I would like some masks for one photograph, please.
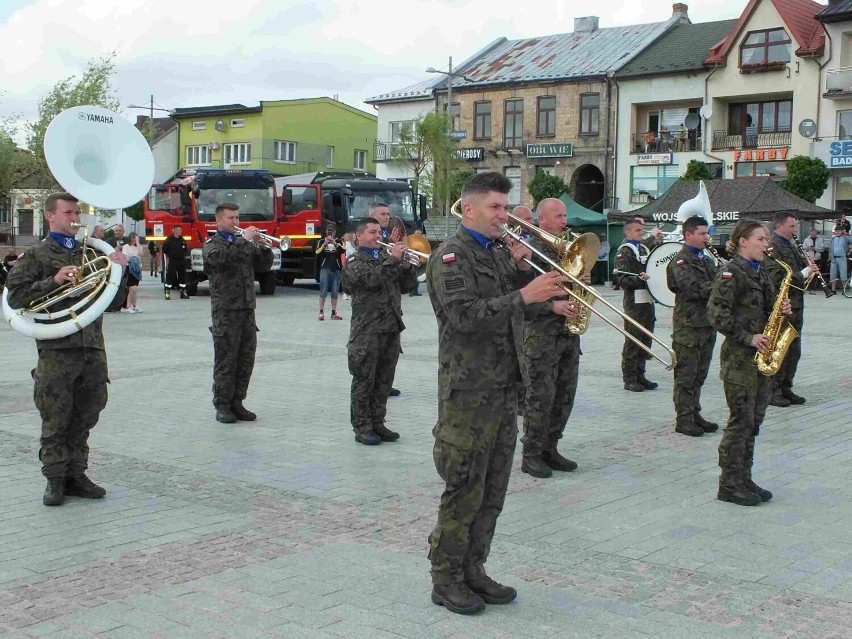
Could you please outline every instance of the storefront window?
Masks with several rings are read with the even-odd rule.
[[[735,178],[760,177],[770,177],[776,180],[783,180],[787,175],[786,162],[740,162],[735,164]]]
[[[636,166],[631,169],[631,203],[640,204],[652,201],[667,191],[677,180],[679,176],[678,165],[668,165],[664,166]]]
[[[837,177],[835,180],[835,201],[834,208],[839,211],[852,211],[852,177]]]

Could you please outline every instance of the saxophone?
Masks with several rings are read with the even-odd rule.
[[[755,354],[754,362],[760,373],[766,376],[774,376],[780,368],[791,344],[799,335],[798,331],[787,321],[781,310],[784,301],[788,298],[788,294],[793,278],[793,269],[783,261],[776,259],[767,253],[766,256],[784,269],[786,273],[779,290],[769,318],[763,332],[770,339],[763,353],[759,351]]]

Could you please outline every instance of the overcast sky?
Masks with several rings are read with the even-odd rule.
[[[446,68],[448,56],[457,64],[498,37],[521,38],[573,31],[573,18],[584,15],[599,15],[601,27],[660,21],[670,18],[672,3],[665,0],[563,0],[516,2],[485,0],[241,0],[234,1],[134,0],[0,0],[0,93],[0,114],[19,113],[33,118],[39,100],[58,80],[81,71],[87,60],[116,50],[118,56],[114,83],[123,105],[146,103],[152,92],[157,103],[168,108],[240,102],[249,106],[265,100],[337,95],[348,104],[374,112],[363,99],[422,80],[426,66]],[[702,22],[738,17],[748,0],[687,0],[691,21]],[[130,118],[138,111],[126,109]]]

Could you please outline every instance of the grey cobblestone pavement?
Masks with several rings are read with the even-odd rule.
[[[500,638],[760,638],[849,637],[852,633],[852,476],[852,373],[847,350],[852,301],[808,295],[803,355],[795,389],[809,399],[804,407],[771,408],[757,445],[756,479],[775,493],[774,501],[751,510],[715,501],[717,434],[695,439],[674,434],[671,374],[652,363],[648,375],[662,384],[659,390],[635,395],[620,389],[620,336],[595,320],[585,337],[577,404],[561,449],[580,464],[577,472],[541,481],[520,473],[519,453],[488,566],[490,574],[520,590],[517,601],[465,619],[430,603],[427,546],[441,488],[430,457],[436,412],[436,326],[427,297],[403,299],[407,325],[396,383],[403,396],[389,400],[389,426],[403,435],[399,442],[373,448],[356,445],[348,421],[348,303],[340,301],[344,322],[316,322],[316,291],[305,285],[259,300],[259,356],[246,405],[260,415],[258,422],[224,426],[213,420],[209,296],[165,302],[149,278],[139,294],[143,315],[109,314],[105,320],[112,384],[110,402],[92,436],[92,476],[110,491],[106,499],[94,502],[70,498],[62,508],[45,508],[37,459],[39,420],[32,403],[30,372],[36,361],[34,343],[2,327],[3,357],[0,383],[0,636],[67,638],[205,637]],[[703,397],[706,416],[721,422],[727,417],[715,359]],[[658,334],[669,338],[671,311],[659,309]]]

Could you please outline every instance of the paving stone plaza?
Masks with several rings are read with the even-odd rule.
[[[111,376],[110,401],[91,437],[91,476],[110,492],[103,501],[70,498],[62,508],[44,508],[37,451],[40,420],[33,405],[30,372],[37,360],[34,343],[3,326],[0,410],[0,636],[66,638],[216,637],[361,638],[760,638],[849,637],[852,632],[852,369],[848,347],[852,299],[807,296],[805,333],[796,391],[809,398],[805,406],[770,410],[757,444],[755,476],[776,498],[754,509],[716,501],[718,433],[695,439],[673,433],[672,375],[651,361],[648,373],[661,389],[633,394],[621,389],[620,336],[595,319],[584,338],[577,404],[560,449],[579,464],[578,471],[539,481],[521,473],[519,444],[509,492],[487,567],[495,578],[519,589],[518,600],[471,617],[456,616],[431,603],[426,539],[435,521],[441,486],[431,456],[437,401],[437,330],[428,296],[402,298],[407,326],[395,385],[403,394],[389,401],[389,426],[403,435],[398,442],[369,448],[355,443],[349,424],[347,350],[349,303],[341,301],[342,322],[316,321],[317,295],[310,282],[258,300],[259,354],[246,405],[260,415],[258,422],[224,426],[213,419],[209,296],[166,302],[152,277],[140,289],[141,314],[108,314],[104,321]],[[727,417],[716,358],[702,397],[706,417],[721,422]],[[670,340],[671,311],[658,307],[658,334]],[[604,290],[620,306],[620,293]]]

